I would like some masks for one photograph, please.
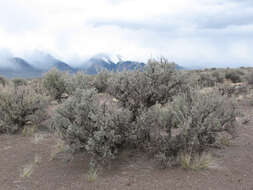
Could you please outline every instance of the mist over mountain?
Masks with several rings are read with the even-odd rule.
[[[17,57],[13,57],[12,55],[5,52],[0,54],[0,75],[10,78],[21,77],[23,78],[40,77],[46,72],[53,68],[57,68],[60,71],[65,71],[71,73],[75,73],[78,71],[82,71],[88,74],[96,74],[101,71],[105,69],[109,71],[116,71],[114,72],[126,70],[142,69],[146,65],[141,62],[132,61],[128,60],[123,60],[120,55],[115,55],[111,56],[103,53],[95,55],[86,60],[82,61],[79,65],[74,67],[63,61],[62,61],[47,53],[37,51],[27,55],[23,56],[26,58]]]
[[[70,66],[66,63],[58,59],[57,59],[51,55],[47,53],[39,51],[35,51],[29,55],[26,56],[26,60],[35,68],[41,70],[42,72],[46,72],[51,69],[54,68],[56,68],[61,71],[67,71],[71,73],[75,72],[76,70]]]

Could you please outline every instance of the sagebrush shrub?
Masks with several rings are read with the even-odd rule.
[[[249,85],[253,85],[253,73],[252,71],[249,75],[248,73],[247,80],[247,81]]]
[[[216,71],[212,73],[213,78],[214,78],[217,83],[223,83],[224,82],[225,74],[222,72]]]
[[[114,158],[118,153],[119,149],[127,140],[131,132],[131,112],[124,109],[116,109],[113,105],[101,104],[99,103],[97,97],[97,92],[93,89],[83,90],[77,89],[73,95],[55,110],[55,113],[52,120],[52,126],[69,146],[73,152],[78,151],[84,151],[89,153],[92,157],[92,162],[94,160],[103,162]]]
[[[237,71],[229,71],[225,74],[225,78],[230,80],[234,83],[237,83],[242,82],[241,75],[241,73]]]
[[[8,81],[5,77],[1,76],[0,77],[0,83],[4,88],[8,83]]]
[[[47,100],[42,96],[35,93],[33,89],[27,86],[17,86],[19,87],[5,89],[5,90],[0,92],[0,132],[3,133],[7,132],[8,133],[14,133],[18,131],[23,128],[25,124],[29,121],[34,125],[39,125],[42,121],[46,119],[46,113],[45,109],[47,105]]]
[[[141,115],[138,119],[138,129],[140,130],[139,134],[142,135],[141,141],[146,142],[148,150],[152,151],[163,164],[163,165],[174,164],[180,153],[185,152],[191,153],[194,152],[200,153],[205,150],[207,146],[215,143],[219,133],[225,131],[231,134],[235,132],[235,121],[236,113],[234,104],[225,97],[220,96],[217,92],[207,93],[206,94],[200,93],[196,90],[192,90],[177,96],[172,102],[167,104],[164,106],[156,105]]]
[[[50,96],[58,101],[60,101],[62,96],[62,94],[66,93],[66,84],[64,76],[64,74],[59,71],[55,68],[46,73],[43,77],[43,84],[45,88],[48,92]]]
[[[100,93],[105,92],[108,88],[109,85],[108,82],[112,75],[113,74],[108,71],[108,70],[104,70],[100,72],[95,76],[94,82],[94,86],[97,90]]]
[[[72,95],[75,91],[77,89],[88,89],[92,88],[93,84],[93,76],[85,74],[86,73],[80,72],[78,72],[74,75],[66,75],[64,76],[66,87],[66,92],[70,95]]]
[[[199,84],[200,84],[204,87],[211,87],[215,86],[216,81],[215,79],[211,74],[207,73],[201,73],[200,75],[199,82],[198,80]]]
[[[11,80],[14,85],[14,87],[23,86],[23,85],[27,85],[27,81],[25,79],[19,78],[15,78]]]
[[[179,73],[176,69],[175,65],[169,63],[165,60],[160,62],[154,60],[150,60],[148,65],[144,67],[143,71],[136,70],[131,72],[129,71],[124,71],[120,73],[116,73],[111,79],[109,83],[109,88],[108,90],[110,94],[120,101],[121,105],[127,108],[134,113],[135,117],[139,115],[141,109],[150,107],[158,102],[159,103],[163,104],[172,99],[173,96],[177,94],[179,90],[181,90],[183,85],[183,81]]]
[[[48,96],[48,93],[43,83],[43,79],[41,78],[38,78],[34,79],[30,79],[32,80],[28,81],[28,85],[34,90],[36,94],[39,94],[44,96]]]

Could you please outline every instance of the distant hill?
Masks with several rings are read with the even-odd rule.
[[[26,78],[37,77],[41,75],[41,71],[31,66],[28,62],[21,58],[15,57],[4,60],[1,60],[0,63],[0,74],[9,78],[13,78],[17,77]]]
[[[105,54],[100,54],[96,55],[85,61],[77,67],[72,67],[66,63],[52,56],[52,55],[41,52],[37,52],[26,59],[21,58],[17,57],[11,57],[4,59],[0,60],[0,74],[9,78],[14,78],[18,77],[23,78],[27,78],[40,77],[46,72],[53,68],[56,68],[61,71],[66,71],[70,73],[75,73],[78,71],[83,71],[89,74],[96,74],[101,71],[105,69],[109,71],[118,71],[139,69],[142,70],[145,64],[141,62],[131,61],[127,60],[127,61],[123,60],[120,56],[115,56],[111,57]],[[184,69],[184,68],[176,64],[176,69]]]
[[[82,70],[89,74],[96,74],[101,71],[105,69],[109,71],[123,71],[124,69],[128,70],[141,69],[146,65],[144,63],[131,61],[123,61],[120,56],[117,56],[111,57],[107,55],[103,54],[99,54],[94,56],[93,57],[86,61],[76,69],[81,70]]]
[[[66,63],[58,59],[57,59],[51,55],[50,54],[39,51],[35,51],[34,53],[27,57],[28,62],[35,68],[42,71],[42,72],[46,72],[55,67],[56,68],[60,71],[67,71],[71,73],[75,72],[77,71]]]

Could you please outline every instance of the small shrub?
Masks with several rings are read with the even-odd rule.
[[[241,74],[235,71],[230,71],[225,74],[225,78],[232,81],[233,83],[237,83],[242,82],[242,80],[240,75]]]
[[[29,120],[33,125],[39,125],[42,121],[46,119],[46,114],[45,109],[47,105],[46,99],[39,95],[34,92],[30,87],[26,86],[19,86],[15,88],[9,88],[8,90],[0,92],[0,132],[4,132],[13,133],[22,129],[26,124]]]
[[[168,63],[166,60],[161,60],[161,62],[154,60],[150,60],[147,66],[144,67],[143,71],[138,71],[136,70],[131,72],[125,71],[116,74],[111,78],[108,92],[120,102],[122,106],[128,109],[133,112],[135,118],[138,116],[143,108],[148,108],[152,106],[158,102],[159,103],[163,104],[167,102],[182,89],[183,83],[182,77],[181,77],[179,72],[176,69],[175,64]]]
[[[199,84],[200,84],[204,87],[211,87],[215,86],[216,81],[215,80],[212,75],[211,75],[208,73],[201,73],[200,75]]]
[[[5,77],[1,76],[0,77],[0,83],[4,88],[8,83],[8,81]]]
[[[109,85],[108,82],[111,76],[111,73],[109,71],[105,70],[104,70],[100,72],[95,76],[94,85],[94,86],[99,93],[105,92],[108,88]]]
[[[104,104],[100,105],[97,98],[97,93],[94,89],[84,90],[78,89],[72,96],[56,109],[52,122],[52,126],[69,146],[72,152],[81,151],[88,152],[92,157],[92,162],[96,162],[103,163],[116,157],[120,148],[127,140],[131,132],[131,125],[130,123],[131,115],[129,111],[122,109],[116,109],[112,106]]]
[[[48,92],[50,96],[58,101],[61,101],[61,98],[64,93],[66,93],[66,85],[64,77],[65,76],[61,73],[55,68],[45,74],[43,78],[43,83],[45,88]]]
[[[65,75],[64,77],[66,84],[66,90],[69,95],[71,95],[78,89],[88,89],[92,88],[93,82],[93,76],[85,74],[86,73],[81,72],[77,72],[77,74],[73,75]]]
[[[247,81],[249,85],[253,85],[253,73],[252,71],[249,75],[248,73],[247,80]]]
[[[36,94],[39,94],[44,96],[48,96],[47,90],[46,89],[43,83],[43,79],[41,78],[37,78],[39,79],[31,79],[28,83],[29,86],[34,90]]]
[[[27,81],[24,79],[18,78],[14,78],[16,79],[12,79],[12,83],[13,83],[15,88],[19,86],[27,85]]]
[[[216,71],[212,73],[212,77],[215,79],[216,83],[223,83],[224,81],[225,76],[223,72]]]
[[[189,91],[178,96],[170,103],[165,106],[156,106],[141,115],[138,119],[138,129],[142,135],[142,140],[147,145],[148,143],[148,150],[157,155],[158,161],[159,159],[164,166],[170,165],[174,165],[176,160],[180,153],[201,153],[210,145],[214,144],[217,141],[218,133],[225,131],[232,135],[235,128],[234,124],[236,113],[234,104],[225,97],[220,96],[216,91],[206,94],[202,94],[197,90],[190,89]],[[155,137],[153,137],[155,132]]]

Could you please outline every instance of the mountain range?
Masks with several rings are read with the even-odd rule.
[[[131,61],[127,60],[127,61],[123,60],[119,55],[115,56],[109,56],[105,54],[98,54],[94,56],[89,59],[82,62],[76,67],[71,66],[63,61],[60,60],[47,53],[38,52],[24,59],[19,57],[9,57],[4,59],[0,59],[0,75],[4,76],[8,78],[18,78],[16,77],[25,78],[29,78],[40,77],[46,72],[53,68],[57,68],[60,71],[66,71],[70,73],[75,73],[78,71],[82,71],[88,74],[96,74],[101,71],[105,69],[111,71],[119,71],[128,70],[141,69],[146,65],[141,62]],[[181,69],[183,68],[177,65],[177,69]]]

